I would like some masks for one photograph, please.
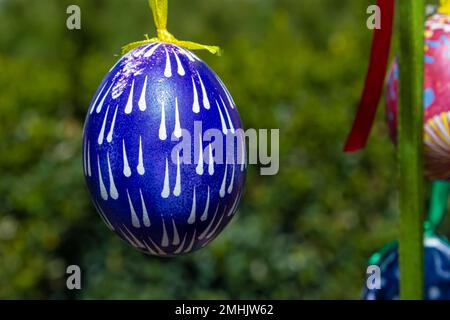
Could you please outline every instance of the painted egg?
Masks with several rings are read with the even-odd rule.
[[[158,256],[174,256],[191,252],[205,246],[217,236],[233,218],[243,191],[246,172],[246,153],[244,133],[240,118],[233,99],[221,80],[206,64],[190,51],[171,44],[155,43],[136,48],[121,58],[105,77],[94,96],[86,119],[83,138],[84,172],[93,203],[108,227],[124,240],[142,252]]]
[[[430,17],[426,22],[425,41],[424,74],[424,145],[425,174],[432,179],[450,179],[450,173],[450,61],[450,17],[446,15],[437,14]],[[399,69],[397,61],[394,61],[388,78],[386,92],[386,118],[390,131],[391,138],[396,142],[398,91]]]
[[[450,245],[447,241],[435,236],[425,238],[424,243],[425,279],[425,299],[430,300],[446,300],[450,299]],[[399,298],[399,279],[400,277],[398,259],[398,247],[396,244],[384,254],[378,265],[381,270],[381,289],[365,290],[363,298],[366,300],[394,300]]]

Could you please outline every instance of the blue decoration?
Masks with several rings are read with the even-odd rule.
[[[425,299],[430,300],[450,300],[450,246],[448,242],[436,236],[427,236],[424,241]],[[398,259],[398,246],[394,245],[385,252],[379,263],[377,263],[381,270],[381,289],[365,290],[363,299],[367,300],[394,300],[399,298],[399,276],[400,278]]]
[[[123,56],[104,78],[93,99],[85,123],[83,143],[84,172],[93,203],[108,227],[124,240],[142,252],[158,256],[173,256],[187,253],[205,246],[221,232],[234,216],[243,190],[246,172],[246,152],[244,135],[238,111],[230,94],[220,79],[207,65],[191,52],[175,45],[159,42],[138,47]]]
[[[432,88],[428,88],[424,90],[424,108],[426,109],[432,105],[435,99],[435,96],[434,91]]]

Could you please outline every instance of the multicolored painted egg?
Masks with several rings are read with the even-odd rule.
[[[424,140],[425,148],[424,152],[425,168],[425,174],[432,179],[450,179],[450,173],[450,54],[450,16],[441,14],[437,14],[430,17],[426,23],[425,40],[424,77]],[[392,139],[396,142],[398,91],[399,70],[397,60],[393,64],[388,78],[386,92],[386,120],[389,126]]]
[[[221,80],[207,65],[191,52],[175,45],[164,43],[156,43],[136,48],[121,58],[105,77],[93,98],[85,123],[83,143],[84,152],[84,172],[93,203],[109,228],[138,250],[155,256],[174,256],[191,252],[205,246],[221,232],[234,216],[243,190],[246,172],[246,153],[244,133],[239,115],[233,99]]]
[[[446,300],[450,299],[450,245],[447,241],[435,236],[431,236],[424,239],[425,282],[425,299],[430,300]],[[399,298],[399,279],[400,277],[398,259],[398,246],[396,245],[386,251],[378,264],[381,270],[381,289],[374,289],[370,290],[366,288],[363,298],[366,300],[394,300]]]

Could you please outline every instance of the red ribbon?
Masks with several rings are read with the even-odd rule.
[[[381,12],[381,29],[375,29],[372,44],[371,55],[364,88],[355,119],[344,149],[345,152],[355,152],[365,147],[371,129],[375,118],[377,108],[382,92],[387,69],[392,34],[394,14],[394,6],[395,0],[378,0],[377,3]]]

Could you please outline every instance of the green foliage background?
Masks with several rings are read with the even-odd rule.
[[[219,45],[225,50],[221,58],[203,52],[199,54],[224,80],[237,103],[246,128],[280,128],[280,172],[277,176],[260,177],[258,167],[250,168],[244,197],[237,217],[216,241],[203,250],[180,258],[164,259],[144,256],[125,244],[105,227],[90,202],[81,168],[81,137],[84,118],[91,98],[104,75],[119,57],[121,45],[143,38],[142,33],[154,34],[153,21],[145,0],[69,0],[0,0],[0,298],[99,298],[126,299],[215,298],[358,299],[365,281],[365,264],[369,254],[397,236],[397,210],[395,153],[380,113],[367,150],[356,155],[344,155],[341,151],[361,90],[370,47],[371,33],[366,27],[366,9],[371,1],[351,0],[170,0],[169,28],[178,38]],[[65,268],[72,263],[80,265],[83,272],[83,290],[74,292],[65,288]],[[82,12],[82,31],[71,31],[66,28],[66,7],[71,4],[80,5]]]

